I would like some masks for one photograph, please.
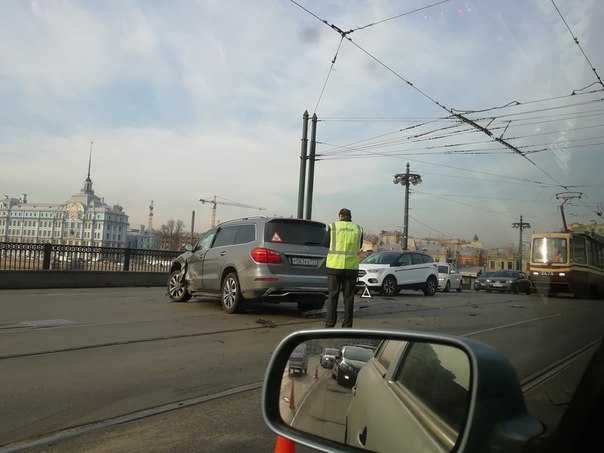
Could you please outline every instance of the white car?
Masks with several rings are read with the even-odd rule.
[[[447,263],[437,262],[436,264],[438,268],[438,289],[448,293],[450,289],[454,289],[459,292],[463,291],[462,290],[462,277],[453,264]]]
[[[422,290],[426,296],[433,296],[437,290],[438,282],[438,274],[436,264],[428,254],[418,251],[406,251],[382,251],[370,255],[360,262],[357,286],[361,290],[366,287],[371,291],[379,291],[380,295],[391,296],[398,294],[401,289]]]

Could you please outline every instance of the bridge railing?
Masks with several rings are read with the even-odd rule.
[[[0,270],[60,270],[150,272],[168,272],[172,260],[182,252],[176,251],[103,247],[66,245],[49,243],[43,244],[0,242]]]

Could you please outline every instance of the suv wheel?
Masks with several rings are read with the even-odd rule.
[[[385,296],[393,296],[397,295],[399,291],[396,279],[390,275],[385,277],[382,284],[380,291],[380,295]]]
[[[422,290],[425,296],[434,296],[436,292],[437,288],[437,284],[436,279],[432,276],[430,277],[429,277],[425,284],[423,289]]]
[[[239,309],[243,301],[243,297],[241,294],[238,279],[236,273],[228,273],[224,279],[222,285],[222,306],[226,313],[231,314],[236,313]]]
[[[185,302],[191,298],[191,293],[188,292],[186,282],[183,278],[181,281],[181,270],[174,270],[170,275],[168,281],[167,287],[169,296],[172,302]]]

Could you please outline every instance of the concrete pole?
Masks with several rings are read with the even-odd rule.
[[[314,184],[315,151],[316,149],[316,134],[317,116],[315,112],[312,117],[310,151],[309,156],[308,181],[306,201],[306,212],[305,219],[310,220],[312,212],[312,207]]]
[[[306,110],[303,115],[303,130],[301,142],[300,167],[299,180],[298,200],[297,211],[297,218],[302,219],[304,210],[304,194],[306,174],[307,149],[308,141],[307,135],[308,133],[308,123],[309,115]]]

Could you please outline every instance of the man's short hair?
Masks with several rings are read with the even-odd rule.
[[[339,215],[343,216],[345,219],[350,220],[351,220],[351,212],[350,210],[346,208],[342,208],[339,212]]]

